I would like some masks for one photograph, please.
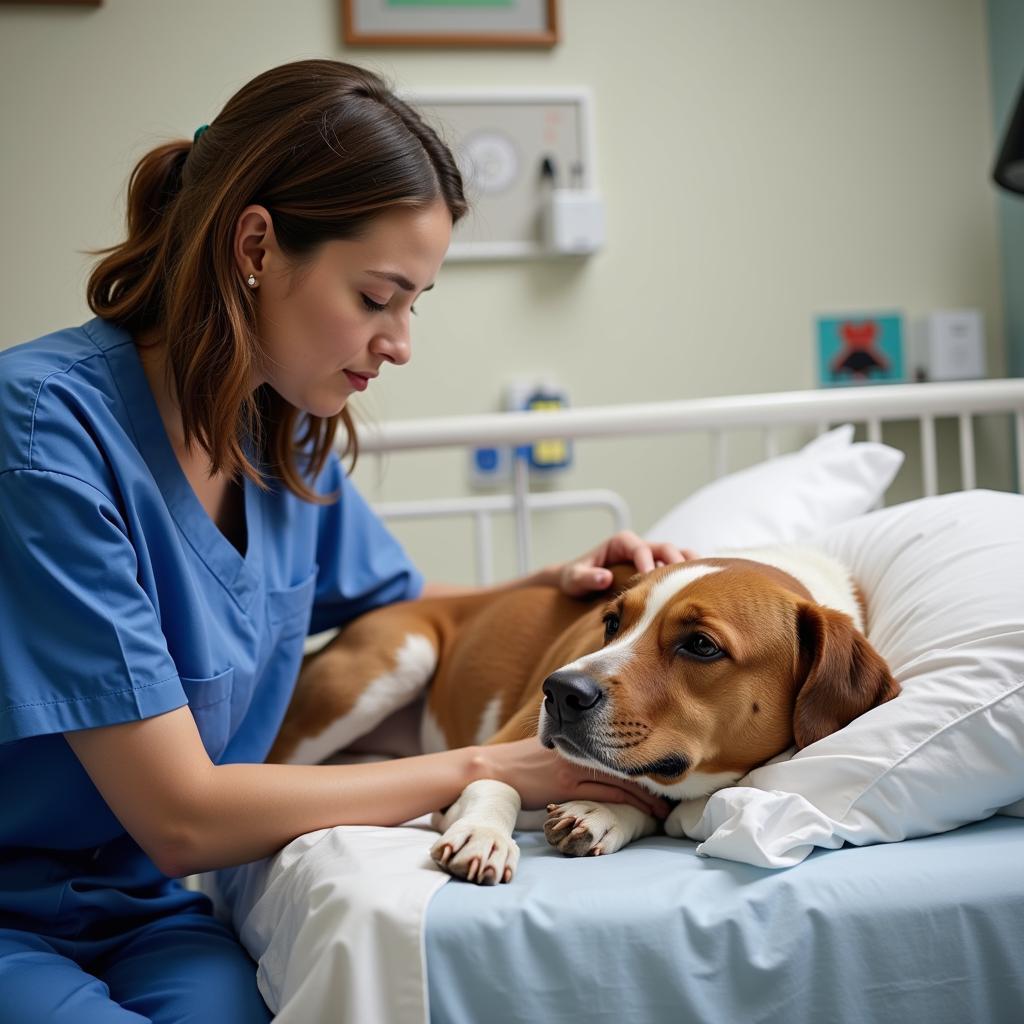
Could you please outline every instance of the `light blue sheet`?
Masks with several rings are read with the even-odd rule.
[[[1020,1024],[1024,1019],[1024,820],[997,817],[941,835],[892,844],[816,852],[792,870],[770,871],[694,854],[696,843],[661,836],[648,838],[609,857],[568,859],[549,848],[540,833],[518,833],[523,857],[512,885],[487,888],[449,881],[435,896],[427,913],[426,934],[431,1024],[576,1024],[580,1022],[741,1024],[889,1024]]]

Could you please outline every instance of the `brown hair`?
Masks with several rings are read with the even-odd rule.
[[[242,87],[198,139],[168,142],[147,153],[134,168],[128,184],[127,241],[89,254],[106,255],[90,274],[86,296],[92,312],[136,334],[159,324],[181,412],[186,447],[195,442],[210,455],[214,471],[242,472],[264,487],[261,471],[272,473],[305,500],[319,500],[303,476],[316,477],[329,455],[339,418],[347,428],[346,456],[359,454],[355,428],[348,409],[330,418],[315,417],[292,406],[265,384],[254,392],[247,387],[261,350],[255,327],[255,296],[244,284],[232,254],[235,227],[242,210],[253,202],[265,206],[272,216],[277,241],[297,271],[309,264],[324,241],[359,238],[376,215],[397,207],[423,207],[443,198],[455,223],[467,210],[460,173],[448,148],[414,110],[396,96],[378,75],[350,64],[314,58],[267,70]],[[258,471],[244,453],[249,439],[263,464]],[[304,473],[297,465],[300,452],[307,457]],[[308,420],[297,437],[301,416]]]

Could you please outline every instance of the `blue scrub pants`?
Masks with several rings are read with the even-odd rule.
[[[272,1018],[256,987],[256,966],[228,927],[207,913],[183,912],[160,917],[121,935],[97,941],[73,941],[0,928],[0,1024],[175,1024],[216,1022],[220,1024],[265,1024]]]

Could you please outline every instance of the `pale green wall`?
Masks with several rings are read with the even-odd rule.
[[[812,317],[819,312],[902,309],[909,318],[937,308],[976,306],[986,314],[991,375],[1005,372],[996,205],[988,174],[994,147],[984,0],[561,0],[563,42],[550,52],[347,50],[340,43],[339,0],[107,0],[97,9],[0,5],[0,206],[5,244],[0,289],[0,347],[88,317],[82,296],[89,263],[81,251],[119,240],[127,173],[146,148],[210,120],[238,86],[265,68],[299,57],[328,56],[361,61],[387,73],[400,88],[589,85],[595,98],[598,179],[608,206],[608,247],[586,263],[449,265],[419,306],[413,362],[377,382],[361,404],[377,420],[493,410],[507,378],[534,371],[552,373],[581,405],[807,388],[814,383]],[[707,453],[685,443],[649,442],[641,458],[634,447],[606,441],[578,447],[576,468],[559,486],[615,485],[631,499],[641,529],[708,475]],[[362,462],[356,477],[371,500],[462,490],[461,460],[420,455]],[[399,529],[429,577],[467,578],[459,530]],[[544,530],[536,559],[560,558],[599,540],[607,524],[596,518]],[[754,434],[736,441],[743,458],[760,451]]]

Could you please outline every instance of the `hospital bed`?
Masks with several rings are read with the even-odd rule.
[[[420,938],[432,1024],[685,1021],[796,1024],[816,1022],[1018,1022],[1024,1019],[1024,818],[997,815],[949,831],[893,843],[815,850],[794,868],[775,870],[698,854],[697,842],[652,835],[609,857],[568,859],[549,849],[541,833],[518,833],[522,856],[515,883],[490,889],[453,881],[438,888],[426,906]],[[726,476],[733,434],[757,429],[765,460],[782,454],[780,437],[825,434],[833,424],[856,423],[865,438],[888,441],[898,420],[910,445],[922,496],[938,493],[942,466],[955,465],[963,491],[977,486],[976,431],[1004,441],[1006,476],[1018,491],[1024,483],[1024,379],[947,384],[894,385],[643,404],[548,413],[501,414],[387,423],[362,433],[362,458],[414,450],[523,445],[554,436],[582,445],[598,438],[705,437],[711,478]],[[604,508],[612,530],[632,526],[628,500],[603,488],[532,493],[525,461],[518,460],[509,494],[380,502],[377,511],[396,524],[421,517],[451,517],[471,526],[479,583],[492,579],[496,522],[512,517],[519,571],[530,569],[534,529],[550,511]],[[940,455],[939,441],[953,432],[956,451]],[[334,1018],[325,994],[322,1020]]]

